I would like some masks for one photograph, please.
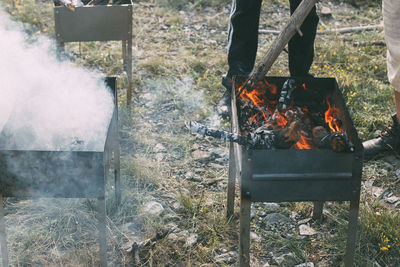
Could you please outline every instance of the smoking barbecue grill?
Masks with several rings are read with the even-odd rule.
[[[21,150],[10,150],[0,146],[0,243],[2,250],[2,258],[3,266],[8,266],[8,259],[5,235],[5,223],[2,197],[39,197],[62,198],[98,198],[98,220],[100,255],[100,266],[106,266],[106,217],[105,194],[105,182],[112,160],[114,164],[115,186],[115,195],[118,204],[121,197],[120,186],[120,158],[118,131],[118,116],[116,86],[116,78],[106,78],[107,84],[114,94],[114,109],[108,125],[107,136],[101,143],[105,145],[98,151],[86,151],[78,147],[69,151],[43,151]]]
[[[63,50],[65,42],[81,42],[104,41],[122,41],[122,53],[124,68],[127,73],[128,80],[127,99],[127,104],[129,104],[132,96],[132,7],[132,0],[124,0],[123,4],[113,5],[92,5],[77,7],[72,11],[64,6],[54,6],[55,33],[59,52]]]
[[[350,214],[347,245],[345,259],[345,266],[352,266],[354,254],[361,181],[363,148],[348,112],[344,101],[335,79],[331,78],[297,78],[300,84],[305,83],[307,89],[304,94],[295,99],[295,105],[316,105],[329,96],[333,105],[341,110],[340,118],[343,130],[355,147],[355,151],[351,153],[337,153],[327,149],[302,150],[294,149],[260,150],[247,148],[231,143],[230,147],[227,210],[228,218],[233,214],[235,182],[236,176],[240,176],[240,237],[239,256],[240,266],[249,266],[250,232],[250,216],[251,202],[281,202],[314,201],[314,217],[317,218],[321,215],[324,201],[350,201]],[[232,131],[240,134],[240,123],[238,117],[238,108],[236,104],[236,90],[232,91]],[[267,82],[281,88],[287,77],[267,77]]]

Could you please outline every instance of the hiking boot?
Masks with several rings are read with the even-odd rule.
[[[363,142],[364,152],[364,158],[369,159],[383,152],[388,151],[398,150],[400,147],[400,126],[395,113],[392,117],[393,122],[391,126],[387,127],[380,135],[379,137]]]
[[[231,107],[231,95],[233,87],[233,80],[232,76],[228,74],[228,75],[222,77],[222,82],[221,80],[222,85],[226,88],[226,91],[217,105],[217,111],[220,116],[225,119],[229,116]],[[249,76],[236,76],[235,79],[235,86],[239,86],[245,82],[248,77]]]
[[[227,89],[225,92],[217,105],[217,111],[220,116],[224,119],[227,119],[228,115],[229,116],[231,108],[231,94],[232,90],[231,89]]]

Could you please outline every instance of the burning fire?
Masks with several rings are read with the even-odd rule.
[[[339,109],[335,107],[331,107],[331,105],[328,99],[326,99],[326,103],[328,104],[328,108],[326,112],[325,113],[325,121],[329,126],[331,131],[334,132],[342,132],[340,128],[339,124],[336,118],[338,117],[339,113]]]
[[[238,88],[242,91],[240,95],[241,100],[251,103],[257,111],[255,114],[251,116],[249,120],[251,123],[262,122],[258,120],[263,120],[264,125],[271,125],[273,129],[283,129],[287,126],[291,119],[290,118],[289,113],[296,113],[310,114],[308,107],[302,107],[300,112],[298,107],[288,106],[286,109],[278,111],[277,106],[279,97],[277,87],[275,84],[271,84],[264,80],[256,83],[252,90],[245,88]],[[325,121],[332,132],[341,132],[339,122],[337,119],[340,111],[337,107],[333,107],[327,98],[326,101],[328,108],[325,112]],[[305,131],[301,129],[299,139],[293,146],[293,148],[300,149],[310,149],[314,147],[311,136]],[[300,86],[296,87],[296,90],[307,90],[306,84],[302,83]]]
[[[300,140],[294,145],[295,148],[300,149],[311,149],[311,139],[307,137],[303,134],[300,136]]]

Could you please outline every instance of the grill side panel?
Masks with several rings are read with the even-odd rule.
[[[337,153],[327,150],[277,150],[271,151],[255,150],[249,152],[248,158],[251,163],[251,175],[243,178],[245,179],[242,190],[251,196],[252,201],[313,201],[354,200],[358,199],[359,193],[358,181],[361,179],[353,173],[354,155],[347,153]]]
[[[97,198],[105,196],[104,187],[105,180],[104,177],[103,152],[64,152],[42,151],[0,151],[0,191],[6,197],[49,197],[72,198]]]
[[[54,12],[56,37],[59,42],[97,41],[122,40],[130,40],[132,33],[132,5],[122,5],[106,6],[90,6],[76,7],[74,12],[71,12],[68,8],[61,6],[54,7]]]

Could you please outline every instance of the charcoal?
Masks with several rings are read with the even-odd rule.
[[[292,101],[292,96],[294,91],[297,86],[296,85],[296,81],[293,79],[287,79],[283,85],[278,102],[279,102],[278,107],[277,107],[279,111],[285,110],[291,103]]]
[[[245,136],[263,136],[264,133],[272,134],[273,140],[271,147],[275,148],[320,149],[329,149],[336,152],[354,152],[354,146],[342,131],[342,124],[340,118],[340,110],[335,107],[331,108],[329,99],[323,99],[315,91],[308,91],[305,84],[302,84],[291,78],[284,83],[280,92],[276,91],[276,86],[265,81],[261,81],[255,84],[254,88],[246,88],[246,84],[239,89],[237,101],[238,116],[241,133]]]
[[[246,136],[244,136],[229,132],[220,130],[211,129],[206,126],[201,124],[197,122],[191,121],[189,127],[190,131],[193,133],[198,133],[204,136],[208,136],[220,139],[225,141],[237,143],[244,146],[252,148],[273,149],[274,145],[275,133],[269,130],[260,131],[257,133],[251,133]]]
[[[250,133],[245,136],[225,131],[212,129],[208,128],[208,127],[197,122],[192,121],[189,126],[190,132],[200,134],[204,136],[208,136],[220,139],[229,142],[233,142],[250,148],[259,149],[284,149],[291,148],[299,140],[300,136],[300,125],[299,121],[295,121],[289,124],[283,129],[276,129],[272,130],[270,126],[265,125],[259,128],[254,132]]]

